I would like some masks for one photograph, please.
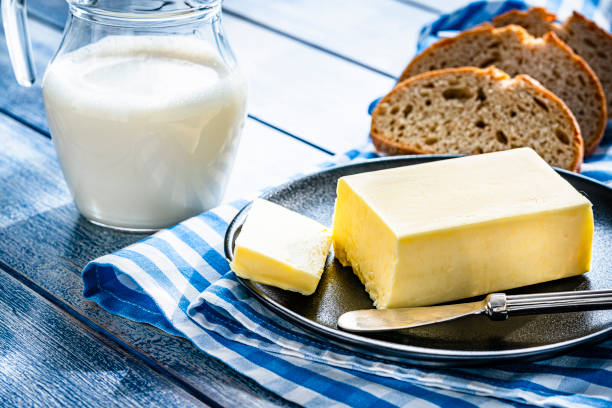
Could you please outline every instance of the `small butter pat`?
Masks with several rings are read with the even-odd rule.
[[[332,236],[336,256],[343,265],[353,267],[378,309],[430,305],[581,274],[589,270],[593,232],[593,216],[590,202],[552,169],[532,149],[524,148],[342,177],[339,181]]]
[[[238,276],[257,282],[308,295],[314,293],[319,282],[331,244],[331,234],[326,227],[311,219],[265,200],[258,199],[253,202],[247,218],[235,243],[234,258],[230,265],[232,269]]]

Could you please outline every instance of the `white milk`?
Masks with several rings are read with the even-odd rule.
[[[232,165],[245,116],[246,84],[239,74],[229,72],[207,43],[192,38],[117,36],[110,37],[57,58],[48,69],[43,82],[43,97],[49,125],[63,171],[77,206],[84,216],[95,222],[117,227],[143,229],[164,227],[217,205],[222,198]]]

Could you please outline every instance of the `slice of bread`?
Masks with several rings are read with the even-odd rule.
[[[540,37],[551,31],[567,44],[573,51],[584,59],[599,78],[606,97],[608,118],[612,117],[612,35],[596,25],[579,13],[575,12],[561,24],[556,23],[557,17],[541,7],[535,7],[526,11],[512,10],[493,19],[493,24],[498,27],[513,24],[522,26],[533,36]]]
[[[541,38],[534,38],[521,27],[514,25],[497,28],[487,24],[464,32],[453,38],[444,39],[432,45],[415,58],[404,71],[400,81],[421,73],[432,70],[453,67],[468,66],[485,67],[494,65],[512,76],[526,74],[539,81],[542,85],[562,99],[572,112],[579,123],[587,155],[595,151],[603,135],[607,119],[605,98],[599,81],[589,66],[553,33],[549,32]]]
[[[436,154],[475,154],[521,147],[531,147],[551,165],[578,172],[582,163],[583,147],[579,128],[571,112],[559,98],[528,76],[520,75],[512,79],[502,71],[493,67],[482,69],[471,67],[461,67],[427,72],[410,78],[400,83],[379,102],[372,115],[371,136],[377,151],[389,154],[425,153]]]

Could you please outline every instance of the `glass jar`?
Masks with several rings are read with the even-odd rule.
[[[42,94],[50,130],[63,172],[78,209],[90,222],[124,230],[154,230],[168,226],[220,204],[230,174],[246,114],[247,85],[222,30],[220,1],[136,1],[68,0],[70,14],[59,49],[49,64],[42,83]],[[28,86],[34,82],[34,73],[25,23],[25,10],[15,1],[2,2],[3,20],[14,70],[19,83]]]

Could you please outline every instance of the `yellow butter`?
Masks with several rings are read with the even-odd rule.
[[[258,282],[307,295],[314,293],[319,282],[331,244],[331,234],[326,227],[311,219],[265,200],[258,199],[254,201],[247,218],[235,243],[234,258],[230,265],[232,269],[238,276]]]
[[[580,274],[589,271],[593,230],[592,204],[551,168],[530,148],[517,149],[348,176],[339,179],[332,236],[335,254],[342,264],[353,268],[378,308],[408,307],[435,304]]]

